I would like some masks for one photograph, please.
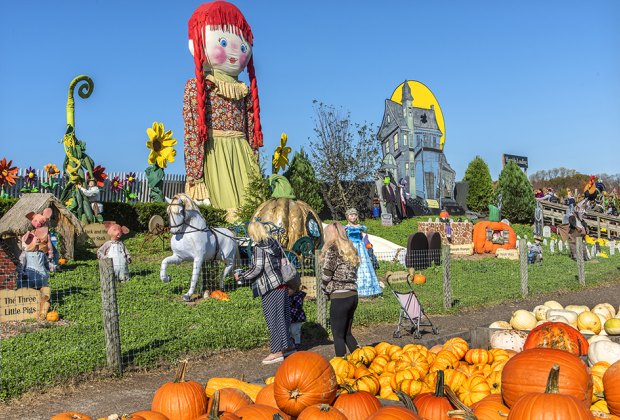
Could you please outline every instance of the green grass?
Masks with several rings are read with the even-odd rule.
[[[159,278],[159,265],[162,257],[171,254],[156,240],[147,241],[142,250],[143,235],[137,235],[124,241],[134,256],[131,280],[118,285],[117,295],[119,310],[123,360],[126,365],[148,367],[173,361],[185,355],[199,356],[226,348],[248,349],[266,344],[269,339],[259,299],[252,299],[249,287],[243,287],[230,292],[230,302],[207,300],[190,306],[182,302],[179,296],[188,289],[191,265],[169,266],[170,283],[162,283]],[[62,323],[3,340],[0,346],[0,400],[6,400],[37,386],[44,387],[71,378],[99,374],[106,364],[97,260],[71,262],[63,273],[54,273],[51,278],[52,302],[62,316]],[[443,309],[442,267],[431,267],[423,272],[428,279],[426,284],[414,286],[416,293],[428,314],[456,313],[460,308],[486,306],[521,297],[518,262],[490,258],[475,260],[452,260],[452,293],[457,306],[448,310]],[[560,290],[574,290],[579,288],[576,276],[576,263],[565,255],[546,255],[543,263],[529,267],[530,295]],[[356,325],[371,325],[381,323],[395,323],[399,310],[398,303],[389,290],[385,290],[382,298],[361,301],[356,314]],[[586,263],[587,286],[619,281],[620,256]],[[408,219],[400,225],[386,228],[373,221],[366,221],[370,232],[402,245],[418,224]],[[381,262],[378,274],[405,269],[399,263]],[[308,300],[304,306],[309,320],[316,320],[316,303]],[[315,333],[309,324],[303,328],[305,334]],[[407,290],[403,282],[393,285],[399,290]],[[527,234],[529,227],[516,227]]]

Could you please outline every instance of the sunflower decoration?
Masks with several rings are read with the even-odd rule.
[[[282,133],[279,145],[274,152],[272,162],[272,173],[277,174],[280,169],[284,170],[288,166],[289,162],[288,156],[291,151],[291,148],[287,146],[287,133]]]
[[[12,167],[12,160],[7,161],[4,157],[0,162],[0,198],[8,198],[8,194],[4,190],[4,185],[7,184],[10,186],[15,185],[18,169],[18,167]]]
[[[59,176],[60,171],[56,165],[52,163],[50,163],[44,166],[44,170],[47,174],[49,180],[41,182],[41,187],[52,190],[56,188],[60,184],[53,179]]]
[[[149,139],[146,143],[146,145],[151,151],[148,158],[148,163],[152,165],[155,164],[160,168],[166,168],[168,162],[174,162],[176,154],[176,150],[172,147],[177,144],[177,140],[173,137],[173,133],[171,130],[165,131],[164,124],[162,123],[154,122],[152,126],[146,130]]]
[[[35,168],[30,167],[24,172],[26,173],[23,175],[26,185],[19,190],[24,193],[35,193],[39,191],[37,184],[38,178]]]
[[[177,143],[171,130],[165,131],[164,123],[154,122],[146,131],[149,138],[145,145],[151,150],[148,157],[149,166],[145,170],[148,186],[150,190],[150,197],[152,201],[159,202],[164,202],[163,185],[163,181],[165,174],[164,170],[167,166],[168,162],[174,162],[176,154],[174,147]]]

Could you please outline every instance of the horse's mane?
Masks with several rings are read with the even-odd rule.
[[[181,211],[181,206],[177,205],[181,203],[186,211],[195,211],[199,212],[199,209],[195,202],[185,193],[179,193],[174,196],[171,201],[166,210],[168,215],[172,213],[176,214]]]

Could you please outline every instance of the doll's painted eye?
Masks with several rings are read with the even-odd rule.
[[[245,44],[242,44],[240,49],[242,53],[245,53],[243,54],[247,53],[248,48],[247,47]]]
[[[219,43],[222,47],[226,48],[228,44],[227,40],[225,39],[227,38],[219,38]]]

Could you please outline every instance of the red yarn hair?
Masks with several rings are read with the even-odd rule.
[[[203,67],[206,60],[205,51],[204,30],[207,25],[242,36],[246,39],[249,44],[253,46],[253,35],[250,27],[240,10],[232,4],[225,1],[213,1],[215,2],[204,3],[195,10],[190,19],[188,25],[189,39],[193,41],[195,71],[197,86],[198,126],[198,135],[201,142],[206,142],[208,138],[208,130],[206,124],[206,109],[205,105],[206,95],[205,82],[203,72]],[[254,139],[251,145],[254,150],[264,145],[260,121],[260,110],[258,94],[258,90],[253,61],[253,56],[251,56],[247,66],[250,80],[250,89],[253,109],[254,131]]]

